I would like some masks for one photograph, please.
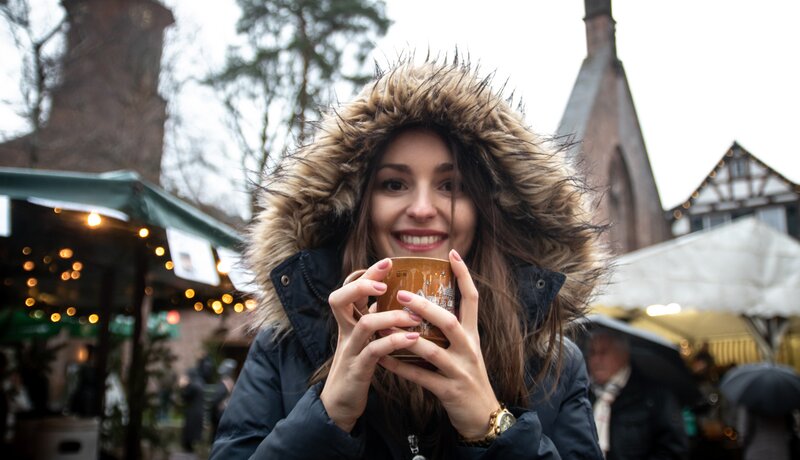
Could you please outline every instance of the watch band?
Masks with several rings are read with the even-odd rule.
[[[506,408],[505,404],[501,403],[500,407],[491,413],[489,419],[489,430],[483,437],[467,439],[460,436],[459,442],[463,445],[468,446],[487,447],[503,432],[516,422],[516,419],[510,411]],[[510,418],[510,423],[500,423],[502,418]]]

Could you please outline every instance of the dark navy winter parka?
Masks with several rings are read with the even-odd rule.
[[[276,341],[270,329],[262,330],[254,341],[220,424],[211,459],[218,459],[412,459],[408,444],[390,439],[383,426],[383,417],[374,394],[370,394],[366,410],[351,434],[339,429],[327,414],[319,398],[321,384],[309,387],[308,382],[311,375],[331,354],[327,294],[335,288],[338,279],[340,259],[330,250],[302,251],[273,270],[272,277],[293,327],[292,332]],[[543,382],[531,396],[529,407],[512,409],[519,421],[488,448],[458,446],[454,436],[441,441],[448,444],[450,457],[456,459],[601,459],[588,394],[588,378],[580,351],[572,342],[566,341],[563,369],[555,391],[546,395],[551,382]],[[564,280],[563,275],[530,266],[518,269],[521,297],[531,320],[542,317]],[[530,363],[530,371],[537,372],[536,363]]]

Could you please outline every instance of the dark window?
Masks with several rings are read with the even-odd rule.
[[[747,157],[741,157],[739,158],[735,158],[730,161],[730,173],[732,178],[736,178],[745,177],[747,174]]]
[[[713,214],[706,216],[706,221],[704,227],[707,228],[713,228],[720,225],[724,224],[730,221],[730,213],[716,213],[718,214]]]
[[[703,229],[703,216],[691,216],[690,219],[690,232],[694,232]]]
[[[798,206],[797,202],[792,204],[789,204],[785,207],[786,215],[787,233],[797,239],[800,239],[800,216],[798,212]]]

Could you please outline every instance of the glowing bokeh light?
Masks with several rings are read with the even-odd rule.
[[[176,310],[170,310],[167,314],[166,319],[167,323],[173,325],[178,324],[180,321],[180,313]]]
[[[99,214],[93,211],[94,212],[89,213],[87,217],[87,222],[88,226],[93,228],[98,226],[102,224],[102,219]]]

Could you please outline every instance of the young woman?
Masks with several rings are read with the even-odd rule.
[[[572,175],[562,153],[552,150],[525,126],[521,116],[462,62],[418,64],[403,63],[379,76],[353,101],[330,114],[321,125],[313,142],[286,159],[270,179],[261,197],[262,210],[251,229],[249,257],[263,291],[255,324],[260,328],[219,427],[211,458],[348,459],[474,458],[479,459],[550,458],[602,458],[587,396],[588,380],[580,352],[562,334],[563,325],[580,315],[602,269],[596,228],[589,223],[584,190]],[[401,291],[397,297],[407,310],[376,313],[368,304],[387,289],[382,281],[391,267],[390,257],[411,255],[449,259],[461,296],[459,318],[412,293]],[[442,329],[451,344],[446,349],[403,329],[424,320]],[[388,356],[397,349],[407,349],[432,364],[424,368]],[[357,269],[367,269],[361,277],[343,285],[344,277]]]

